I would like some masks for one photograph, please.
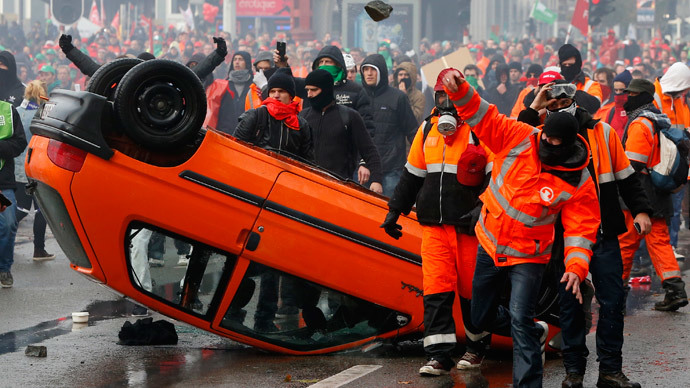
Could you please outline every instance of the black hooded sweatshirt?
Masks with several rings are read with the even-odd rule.
[[[496,105],[500,113],[509,116],[520,92],[521,88],[516,85],[511,84],[509,80],[509,66],[504,64],[499,64],[496,68],[496,79],[497,83],[492,87],[487,89],[484,98],[490,103]],[[497,89],[501,82],[501,75],[506,74],[506,81],[505,85],[506,89],[505,93],[500,94]]]
[[[0,62],[7,66],[8,70],[0,70],[0,100],[11,103],[16,109],[22,102],[24,97],[25,87],[17,76],[17,68],[14,56],[9,51],[2,51],[0,54]]]
[[[373,139],[375,128],[373,118],[373,113],[370,99],[367,94],[359,83],[344,79],[334,84],[334,91],[335,99],[337,104],[346,106],[357,111],[364,121],[366,127]],[[342,69],[346,69],[345,60],[339,48],[335,46],[329,45],[320,50],[316,57],[312,65],[312,70],[317,69],[319,60],[323,58],[329,58],[339,64]],[[295,78],[297,96],[303,99],[303,108],[309,107],[309,103],[306,96],[304,78]]]
[[[400,90],[389,86],[387,65],[382,55],[378,54],[371,54],[364,59],[361,70],[364,88],[371,99],[374,113],[375,133],[373,139],[381,158],[383,175],[392,171],[402,169],[406,161],[406,137],[411,143],[416,133],[417,122],[406,94]],[[362,70],[367,64],[378,68],[379,78],[377,85],[372,87],[365,84]]]

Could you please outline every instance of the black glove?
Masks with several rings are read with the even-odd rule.
[[[73,36],[69,35],[62,34],[59,39],[59,46],[63,52],[63,53],[67,54],[66,53],[71,50],[76,47],[72,44],[72,37]]]
[[[224,38],[220,37],[213,37],[213,41],[217,46],[216,50],[217,54],[223,57],[224,57],[228,54],[226,42],[225,42]]]
[[[387,215],[384,221],[379,227],[384,228],[385,232],[392,237],[397,240],[402,236],[402,226],[396,223],[399,217],[400,213],[396,212],[397,211],[390,210]]]

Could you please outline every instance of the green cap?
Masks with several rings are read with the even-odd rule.
[[[56,55],[56,51],[53,49],[49,49],[46,51],[46,55]]]
[[[625,92],[635,92],[639,93],[646,92],[651,95],[655,95],[655,88],[653,83],[648,80],[644,79],[631,79],[629,86],[625,90]]]
[[[39,72],[48,72],[54,74],[56,74],[56,70],[50,65],[43,65],[39,70]]]

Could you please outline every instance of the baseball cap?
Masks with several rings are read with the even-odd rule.
[[[50,65],[43,65],[39,70],[39,72],[48,72],[54,74],[56,74],[56,72],[54,68]]]
[[[485,175],[485,170],[487,163],[487,156],[485,150],[481,147],[474,144],[469,144],[458,160],[457,169],[457,179],[460,184],[467,186],[477,186],[482,183]]]
[[[642,62],[642,59],[638,56],[633,58],[633,65],[638,64]]]
[[[543,85],[552,82],[556,80],[562,80],[563,78],[561,74],[555,71],[546,71],[540,75],[538,82],[539,85]]]

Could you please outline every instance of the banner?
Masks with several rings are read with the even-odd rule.
[[[577,0],[571,23],[571,25],[579,30],[584,36],[588,36],[589,20],[589,0]]]
[[[101,26],[103,25],[101,19],[98,8],[96,2],[96,0],[93,0],[89,16],[89,20],[94,24]]]
[[[293,0],[236,0],[236,15],[239,17],[256,17],[260,16],[267,17],[290,17],[293,9]]]
[[[544,22],[548,24],[553,24],[557,19],[557,13],[550,10],[544,4],[539,1],[536,1],[534,6],[531,12],[530,17],[536,20]]]
[[[637,0],[637,22],[638,26],[653,26],[655,18],[655,0]]]

